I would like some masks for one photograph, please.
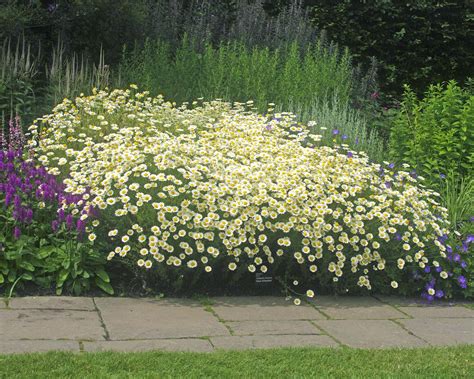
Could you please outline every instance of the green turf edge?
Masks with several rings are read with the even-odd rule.
[[[297,348],[235,351],[218,351],[211,353],[164,352],[120,353],[116,352],[82,353],[55,352],[27,354],[0,355],[0,378],[37,378],[41,377],[66,378],[149,378],[214,377],[219,378],[238,377],[242,378],[265,377],[390,377],[458,378],[474,376],[474,344],[465,346],[406,349]]]

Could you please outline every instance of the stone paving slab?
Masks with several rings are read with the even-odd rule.
[[[71,351],[80,352],[79,343],[74,341],[48,340],[22,340],[18,341],[0,341],[0,354],[28,353],[38,352],[59,351]]]
[[[101,325],[97,312],[62,310],[42,310],[36,309],[14,310],[9,309],[0,311],[0,341],[27,339],[35,340],[39,339],[60,340],[58,339],[75,340],[99,340],[104,339],[104,331]]]
[[[12,298],[9,302],[9,308],[14,309],[46,309],[77,310],[94,311],[95,307],[92,298],[82,297],[63,297],[45,296],[43,297],[34,297]]]
[[[202,352],[209,352],[213,351],[213,347],[208,340],[192,338],[188,338],[184,339],[171,339],[149,340],[112,341],[104,341],[84,342],[84,351],[90,352],[103,351],[137,352],[142,351],[164,350],[165,351],[179,351]]]
[[[435,302],[430,302],[424,299],[420,298],[411,298],[396,296],[388,296],[376,295],[375,298],[379,299],[381,302],[389,304],[393,306],[400,307],[449,307],[457,305],[474,304],[473,302],[466,301],[460,300],[438,300]]]
[[[358,348],[378,348],[401,347],[418,347],[427,345],[424,341],[410,334],[401,327],[390,320],[323,320],[314,322],[324,331],[345,345]]]
[[[332,296],[318,296],[310,301],[314,306],[332,319],[349,319],[353,320],[360,319],[392,319],[404,318],[408,317],[391,306],[383,303],[372,297],[354,297]]]
[[[428,319],[415,319],[399,320],[406,328],[432,345],[438,345],[442,346],[460,344],[474,344],[474,319],[470,318],[452,318]]]
[[[105,324],[111,340],[147,339],[195,337],[223,335],[230,335],[228,329],[211,313],[206,311],[199,303],[185,299],[175,300],[164,300],[117,298],[95,298],[96,303]]]
[[[328,336],[324,335],[267,335],[265,336],[245,336],[211,337],[211,342],[216,349],[235,350],[261,348],[294,347],[338,347],[339,345],[332,339]]]
[[[439,306],[417,307],[399,307],[400,310],[414,318],[474,318],[474,310],[463,306],[455,305],[457,306]]]
[[[268,296],[260,297],[221,297],[213,298],[213,303],[212,308],[221,319],[228,321],[260,321],[265,320],[272,321],[295,320],[302,320],[325,319],[323,315],[315,309],[309,305],[303,304],[299,306],[295,306],[292,301],[287,301],[282,297],[272,297]]]
[[[284,321],[249,321],[227,322],[226,324],[231,328],[235,335],[280,335],[291,334],[295,335],[299,334],[304,335],[321,334],[321,331],[308,321],[302,321],[294,320],[288,321],[282,320]]]
[[[39,297],[15,298],[10,302],[11,308],[0,308],[0,354],[7,353],[56,350],[79,351],[79,340],[86,351],[139,351],[158,350],[181,351],[209,351],[220,349],[268,348],[290,346],[337,346],[341,344],[360,348],[413,347],[435,345],[474,344],[474,311],[458,301],[426,305],[414,300],[401,298],[343,297],[320,296],[301,306],[297,306],[281,297],[268,297],[223,297],[210,299],[210,311],[197,301],[185,299],[167,299],[95,298],[95,304],[93,298]]]

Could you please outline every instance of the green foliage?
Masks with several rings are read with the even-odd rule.
[[[288,109],[298,115],[302,121],[309,124],[313,133],[321,135],[323,144],[330,146],[335,142],[347,144],[352,150],[366,152],[371,159],[380,162],[384,159],[384,143],[375,129],[371,128],[361,112],[350,107],[349,104],[342,102],[336,97],[332,99],[322,104],[315,103],[306,107],[301,107],[296,104],[290,104]],[[332,132],[336,130],[340,133],[335,137]]]
[[[11,118],[17,114],[30,114],[35,103],[35,85],[37,80],[38,68],[38,58],[34,56],[30,45],[26,43],[25,39],[18,39],[16,45],[9,39],[4,39],[0,52],[0,112]]]
[[[16,289],[22,288],[28,282],[33,283],[40,288],[47,290],[54,289],[57,294],[67,293],[77,295],[90,290],[95,285],[110,295],[114,293],[108,275],[104,270],[105,258],[93,249],[90,243],[77,242],[75,236],[63,231],[53,236],[48,223],[35,222],[18,240],[12,237],[11,229],[12,219],[2,214],[2,219],[6,220],[5,226],[0,232],[0,290],[7,294]]]
[[[474,166],[474,96],[461,88],[453,80],[446,85],[434,85],[430,86],[423,99],[419,100],[409,86],[405,86],[405,91],[398,115],[395,119],[390,138],[390,154],[397,161],[408,163],[421,174],[432,179],[438,175],[453,172],[463,176],[470,172]]]
[[[103,51],[100,52],[99,60],[97,65],[90,63],[83,55],[79,56],[75,54],[71,56],[66,55],[64,45],[61,40],[58,40],[58,44],[56,48],[52,50],[50,62],[46,67],[46,102],[51,105],[59,103],[66,97],[73,98],[83,93],[89,93],[92,88],[104,88],[108,85],[110,78],[109,66],[105,64]]]
[[[349,47],[357,62],[368,64],[371,56],[375,56],[379,60],[381,85],[382,91],[391,95],[399,95],[400,83],[410,83],[417,93],[421,93],[430,83],[453,79],[462,82],[471,74],[474,63],[474,52],[472,48],[474,37],[474,3],[469,0],[454,1],[450,0],[424,0],[405,2],[390,0],[360,1],[340,0],[312,0],[304,2],[312,8],[313,20],[317,27],[327,30],[332,39],[344,46]]]
[[[155,94],[159,93],[179,103],[201,97],[208,99],[221,98],[231,101],[244,101],[253,100],[260,111],[266,110],[269,101],[275,103],[286,110],[290,104],[297,104],[303,108],[316,103],[321,104],[336,95],[342,102],[348,102],[352,85],[350,59],[348,51],[338,51],[335,47],[331,50],[318,43],[308,48],[302,55],[295,43],[281,49],[271,50],[267,48],[249,48],[239,42],[222,43],[215,49],[208,43],[202,53],[195,48],[194,43],[185,36],[180,47],[172,54],[170,45],[163,41],[149,41],[142,47],[137,47],[129,53],[125,52],[120,68],[120,84],[136,83]]]
[[[449,216],[449,220],[453,229],[463,232],[463,234],[474,234],[474,223],[470,222],[470,217],[474,216],[474,176],[471,174],[463,178],[458,176],[454,173],[450,173],[446,178],[440,180],[440,189],[442,203],[448,210]]]
[[[179,47],[173,55],[171,45],[163,40],[147,41],[143,47],[136,46],[134,50],[124,53],[119,70],[119,86],[124,86],[130,83],[137,83],[155,95],[161,94],[179,103],[202,97],[207,100],[219,98],[229,101],[245,102],[252,99],[256,108],[262,112],[267,111],[269,102],[275,103],[277,111],[290,111],[296,114],[301,121],[307,122],[313,120],[317,121],[317,127],[314,131],[325,136],[324,142],[332,145],[332,130],[337,129],[349,138],[345,142],[357,149],[368,152],[372,159],[382,160],[383,143],[376,132],[370,130],[360,111],[353,110],[350,105],[354,83],[350,57],[347,50],[339,51],[335,45],[327,46],[320,41],[301,52],[297,44],[293,43],[283,48],[274,50],[264,47],[249,48],[241,42],[222,43],[216,48],[207,43],[202,53],[186,35]]]
[[[0,149],[0,290],[7,295],[29,282],[47,291],[54,289],[58,295],[65,292],[77,295],[96,286],[110,294],[114,293],[108,275],[104,270],[106,258],[94,249],[93,240],[84,239],[85,223],[81,218],[84,212],[93,212],[90,208],[83,208],[80,213],[71,211],[70,206],[77,201],[82,204],[83,200],[65,193],[61,184],[42,167],[22,155],[20,146],[16,145],[21,142],[20,125],[10,126],[9,149],[5,150],[3,134]]]

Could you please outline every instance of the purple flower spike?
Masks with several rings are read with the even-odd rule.
[[[446,175],[445,174],[441,174],[439,175],[441,179],[445,179],[446,177]]]
[[[474,241],[474,235],[468,235],[465,240],[464,242],[467,244],[473,243]]]
[[[395,166],[395,164],[393,163],[391,163],[387,166],[391,169],[393,169]]]
[[[343,136],[342,134],[342,139],[345,140],[349,137],[345,134]]]
[[[333,136],[334,134],[335,136],[339,134],[339,130],[338,129],[334,129],[332,132]]]
[[[66,225],[68,229],[72,229],[74,222],[73,216],[70,214],[69,213],[66,217]]]
[[[353,158],[353,153],[352,152],[348,152],[347,155],[348,158]]]
[[[440,299],[444,297],[444,291],[440,290],[436,290],[435,295],[436,298]]]
[[[21,235],[21,229],[17,226],[14,228],[13,235],[15,239],[19,239]]]

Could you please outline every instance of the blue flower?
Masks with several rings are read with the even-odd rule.
[[[444,297],[444,292],[441,290],[436,290],[435,295],[435,297],[439,299]]]
[[[462,275],[458,276],[457,280],[460,287],[465,289],[466,287],[467,289],[467,282],[466,278]]]

